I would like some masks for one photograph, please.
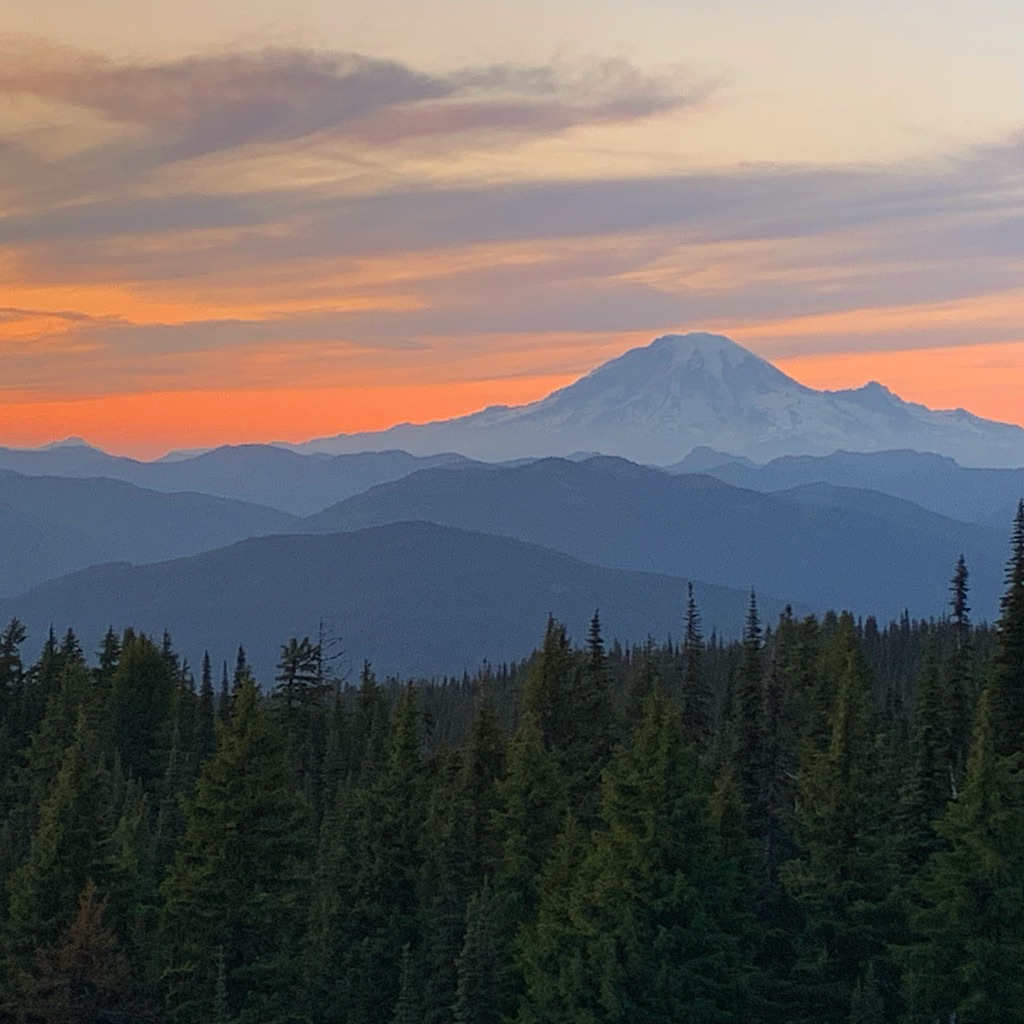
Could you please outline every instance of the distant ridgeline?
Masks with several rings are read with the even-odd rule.
[[[418,1022],[795,1024],[953,1021],[969,1024],[1020,1021],[1024,997],[1024,504],[1018,506],[1000,616],[995,626],[971,624],[967,565],[956,564],[946,618],[879,625],[844,613],[762,621],[752,595],[741,641],[705,638],[691,589],[678,643],[606,647],[596,613],[584,647],[575,648],[559,621],[549,620],[540,647],[522,664],[429,685],[377,681],[368,663],[357,680],[337,681],[328,640],[292,639],[281,648],[275,686],[261,693],[242,654],[230,675],[203,662],[196,680],[165,639],[108,631],[92,663],[74,634],[48,638],[36,662],[25,662],[26,631],[16,619],[0,635],[0,1008],[3,1020],[399,1024]]]

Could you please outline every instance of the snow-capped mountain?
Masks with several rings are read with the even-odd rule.
[[[421,425],[403,424],[385,431],[321,438],[296,447],[299,451],[337,453],[398,448],[420,455],[453,450],[474,458],[494,460],[595,451],[653,465],[674,464],[700,445],[762,461],[783,455],[827,454],[840,449],[863,452],[906,447],[951,456],[965,466],[1024,466],[1024,428],[983,419],[962,410],[938,411],[904,401],[876,381],[855,389],[831,392],[808,388],[726,337],[703,333],[663,336],[600,366],[576,382],[536,402],[518,407],[497,406],[460,418]]]

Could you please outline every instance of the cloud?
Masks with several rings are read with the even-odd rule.
[[[551,139],[580,126],[627,124],[699,106],[719,85],[678,70],[647,72],[621,61],[488,66],[430,73],[365,55],[286,50],[210,55],[149,64],[46,49],[0,63],[0,95],[52,110],[44,132],[10,128],[0,147],[0,257],[6,289],[0,323],[5,385],[74,389],[76,380],[129,391],[135,378],[195,387],[205,372],[215,379],[229,361],[243,380],[273,381],[274,371],[337,384],[358,361],[376,358],[401,368],[419,364],[439,338],[458,339],[468,364],[499,336],[539,337],[546,333],[656,332],[683,327],[775,324],[828,313],[969,301],[1002,294],[1013,309],[1024,274],[1024,132],[964,152],[891,166],[746,165],[723,169],[567,177],[535,162],[528,173],[504,171],[505,157],[523,141]],[[928,324],[935,345],[1004,337],[1011,328],[994,316],[983,323]],[[426,169],[419,145],[459,158],[488,146],[491,177]],[[849,346],[853,328],[847,322],[823,329],[818,348]],[[920,345],[925,328],[902,325],[878,331],[886,345],[899,333]],[[777,343],[795,350],[805,336],[796,328]],[[115,128],[82,133],[87,118]],[[75,147],[52,145],[74,133]]]
[[[501,133],[507,147],[510,133],[532,136],[557,133],[580,124],[634,121],[700,103],[716,85],[676,70],[653,76],[623,61],[592,62],[578,67],[499,65],[428,74],[397,62],[359,54],[299,49],[268,49],[252,52],[210,54],[161,63],[141,64],[73,51],[24,44],[0,64],[0,95],[21,96],[90,110],[113,122],[145,129],[147,133],[98,149],[138,173],[161,165],[249,146],[270,146],[332,136],[380,146],[425,137]]]

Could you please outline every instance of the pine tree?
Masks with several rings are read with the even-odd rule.
[[[471,817],[470,795],[463,783],[463,766],[460,754],[444,748],[436,757],[431,774],[432,782],[426,817],[421,835],[422,860],[419,881],[419,916],[418,931],[421,939],[420,964],[423,977],[419,1024],[445,1024],[449,1021],[457,987],[456,962],[463,941],[466,905],[476,883],[469,829]]]
[[[120,638],[111,625],[104,635],[98,655],[98,666],[96,670],[97,683],[103,688],[107,688],[119,663],[122,649]]]
[[[391,726],[385,766],[357,795],[356,832],[352,857],[354,876],[347,887],[349,906],[336,938],[340,955],[334,966],[345,989],[339,998],[351,1019],[366,1024],[387,1024],[398,994],[402,947],[410,945],[413,972],[419,977],[419,960],[421,852],[421,838],[427,804],[420,731],[420,713],[417,692],[412,686],[403,689]]]
[[[1001,601],[1001,615],[997,625],[998,643],[991,698],[996,749],[999,754],[1005,755],[1021,750],[1024,743],[1024,499],[1018,505],[1014,523],[1011,545],[1011,556],[1006,569],[1006,588]]]
[[[516,1024],[544,1024],[549,1021],[584,1022],[600,995],[600,980],[589,971],[584,961],[583,933],[573,918],[572,897],[586,849],[586,834],[571,814],[567,814],[560,832],[539,878],[539,906],[536,920],[527,926],[519,943],[518,956],[525,982]]]
[[[568,822],[544,875],[537,924],[527,935],[523,953],[527,987],[519,1024],[538,1024],[542,1021],[654,1022],[695,1019],[726,1024],[746,1017],[751,969],[747,950],[750,922],[741,908],[745,896],[731,861],[721,855],[695,751],[687,742],[678,713],[657,690],[648,700],[644,717],[627,743],[617,751],[603,777],[600,827],[590,842]]]
[[[452,1009],[454,1024],[501,1024],[504,1019],[503,1009],[510,1001],[508,994],[509,969],[504,956],[506,946],[499,933],[499,905],[489,881],[485,879],[481,890],[471,897],[467,906],[464,942],[456,964],[457,980],[456,1000]]]
[[[901,793],[899,812],[903,863],[913,872],[918,870],[931,853],[941,847],[942,843],[934,830],[934,824],[943,814],[948,802],[953,796],[951,780],[954,767],[951,761],[951,710],[947,694],[944,690],[936,658],[933,654],[926,661],[918,684],[909,742],[909,772]]]
[[[970,746],[971,734],[971,708],[973,689],[971,676],[973,651],[970,612],[968,603],[969,575],[964,557],[959,555],[950,586],[951,623],[953,630],[953,649],[945,664],[949,730],[949,743],[948,758],[954,784],[962,779]]]
[[[42,1024],[92,1024],[99,1021],[144,1020],[150,1015],[134,991],[130,966],[114,934],[104,923],[105,901],[99,898],[95,885],[89,879],[78,898],[78,911],[68,927],[62,943],[51,952],[37,950],[35,975],[31,984],[31,1017]]]
[[[596,815],[596,803],[592,798],[600,772],[607,760],[612,746],[612,709],[607,675],[593,651],[586,660],[571,648],[564,625],[549,617],[541,650],[529,671],[524,698],[525,711],[535,719],[546,747],[555,753],[563,773],[570,801],[581,820],[586,821]]]
[[[197,763],[201,764],[216,749],[216,732],[215,725],[217,718],[216,699],[213,685],[212,668],[208,651],[204,651],[201,672],[201,679],[198,700],[196,748]]]
[[[160,779],[166,768],[166,757],[169,750],[171,714],[178,682],[165,654],[146,635],[126,634],[118,665],[111,678],[109,699],[107,705],[114,747],[118,751],[125,770],[150,787]]]
[[[16,1000],[15,1014],[24,1008],[24,980],[29,977],[35,949],[54,949],[67,922],[73,917],[77,899],[91,877],[106,881],[105,856],[113,825],[108,775],[102,766],[97,740],[83,713],[79,718],[74,740],[66,752],[60,770],[42,805],[28,855],[10,879],[10,906],[2,931],[3,963],[9,982],[7,998]]]
[[[759,833],[763,830],[766,809],[762,806],[760,776],[764,756],[763,710],[764,712],[762,634],[755,594],[752,590],[742,640],[742,657],[732,689],[732,716],[736,739],[736,755],[742,795],[751,815],[751,827]]]
[[[704,647],[699,611],[695,600],[692,582],[687,582],[687,600],[682,649],[682,710],[684,722],[689,735],[696,743],[705,744],[711,732],[710,697],[702,671],[702,662]]]
[[[964,1024],[1010,1024],[1020,1019],[1020,1009],[1024,1004],[1024,977],[1019,968],[1024,959],[1024,852],[1019,841],[1024,832],[1024,783],[1017,754],[1009,758],[998,755],[990,695],[986,689],[979,700],[965,787],[936,827],[947,846],[933,854],[916,883],[909,921],[918,941],[895,952],[903,966],[908,1003],[915,1020],[954,1019]]]
[[[800,849],[799,855],[779,869],[785,889],[803,910],[806,924],[798,940],[800,956],[793,975],[800,988],[793,996],[792,1021],[840,1020],[848,1013],[859,966],[883,955],[886,943],[893,938],[895,912],[887,903],[889,888],[884,796],[878,769],[877,726],[870,676],[858,648],[856,628],[848,613],[839,618],[825,661],[840,673],[829,681],[835,692],[828,718],[829,736],[825,747],[805,746],[797,780],[795,812],[792,817],[793,832]]]
[[[250,678],[242,678],[235,694],[231,722],[221,730],[217,752],[206,762],[199,777],[195,798],[188,804],[186,832],[163,889],[165,903],[161,923],[165,987],[171,1021],[190,1022],[204,1019],[215,1004],[219,951],[223,950],[227,1001],[233,1021],[272,1024],[301,1020],[300,971],[297,957],[309,863],[308,809],[294,790],[283,742],[260,704],[257,688]]]

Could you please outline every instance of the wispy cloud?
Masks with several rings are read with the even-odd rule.
[[[742,328],[830,314],[980,300],[1021,310],[1024,273],[1024,131],[981,148],[896,166],[744,166],[710,170],[683,166],[661,174],[557,174],[538,161],[517,173],[446,173],[438,151],[454,163],[485,151],[493,169],[512,151],[608,125],[632,126],[667,115],[703,110],[720,83],[676,68],[651,73],[619,60],[524,66],[508,64],[430,72],[366,55],[277,49],[144,63],[22,43],[0,60],[0,97],[34,106],[32,124],[0,121],[0,261],[6,287],[0,332],[5,387],[131,389],[133,380],[184,388],[221,378],[227,365],[238,387],[344,382],[347,368],[374,357],[400,368],[418,365],[438,338],[459,339],[460,360],[495,367],[494,338],[636,334],[689,326]],[[1005,318],[946,324],[923,315],[884,334],[887,345],[1001,340],[1010,329]],[[851,322],[837,323],[814,340],[821,350],[851,346]],[[795,329],[767,344],[796,352],[807,336]],[[525,347],[542,362],[548,342]]]
[[[297,49],[267,49],[257,52],[212,54],[162,63],[135,63],[24,42],[0,64],[0,95],[20,96],[88,110],[118,124],[146,130],[97,149],[94,154],[118,159],[137,174],[153,167],[248,146],[269,146],[327,137],[346,137],[379,146],[422,137],[498,133],[507,147],[510,133],[533,136],[557,133],[580,124],[635,121],[700,103],[716,85],[678,70],[653,76],[623,61],[606,61],[569,67],[501,65],[459,69],[446,74],[426,73],[397,62],[357,54]]]

